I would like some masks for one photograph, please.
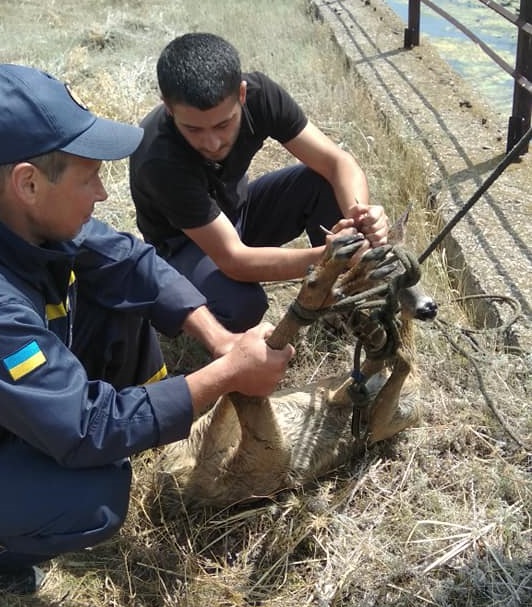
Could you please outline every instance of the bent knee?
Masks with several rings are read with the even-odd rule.
[[[65,470],[58,469],[56,477],[50,479],[50,485],[58,489],[49,495],[40,495],[40,507],[35,508],[23,503],[19,504],[19,509],[25,512],[23,529],[20,522],[14,521],[10,528],[0,532],[0,543],[4,548],[0,565],[14,563],[21,558],[32,564],[51,558],[57,555],[96,545],[108,539],[116,533],[124,523],[128,509],[131,478],[131,469],[129,463],[125,462],[100,468],[81,470]]]
[[[215,302],[210,302],[209,307],[211,311],[224,326],[229,330],[233,332],[242,332],[259,323],[262,319],[268,307],[268,303],[266,295],[264,291],[260,285],[253,283],[237,283],[236,287]]]

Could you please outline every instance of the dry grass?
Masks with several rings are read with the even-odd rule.
[[[135,477],[128,520],[118,537],[100,546],[53,560],[43,592],[32,598],[0,597],[0,605],[122,607],[205,606],[301,606],[413,607],[431,605],[442,607],[518,607],[532,604],[530,444],[531,357],[505,353],[498,331],[472,333],[448,283],[443,260],[434,253],[424,266],[424,282],[440,301],[443,324],[419,326],[417,345],[425,411],[423,423],[389,444],[380,445],[314,486],[280,495],[250,507],[215,511],[178,509],[172,518],[163,517],[151,492],[153,453],[144,453],[134,461]],[[70,81],[77,94],[97,113],[135,123],[157,100],[154,71],[156,56],[167,41],[186,30],[214,31],[231,39],[241,51],[245,69],[264,69],[290,89],[316,123],[357,156],[369,175],[374,200],[383,202],[393,217],[413,202],[412,248],[421,251],[430,238],[431,216],[427,210],[428,178],[414,150],[405,148],[372,107],[362,87],[346,67],[324,27],[310,20],[305,0],[271,0],[266,4],[246,0],[151,2],[108,0],[35,2],[26,0],[15,5],[2,0],[0,60],[34,64]],[[311,327],[300,345],[298,358],[286,381],[298,384],[349,365],[352,343],[328,338],[320,327]],[[120,229],[135,231],[134,210],[129,199],[126,162],[105,166],[104,176],[111,198],[99,206],[97,214]],[[278,146],[268,144],[252,167],[255,175],[289,161]],[[298,285],[269,286],[271,320],[277,319]],[[192,366],[201,359],[201,352],[174,351],[175,366]],[[490,403],[521,441],[527,441],[528,451],[516,444],[493,414]]]

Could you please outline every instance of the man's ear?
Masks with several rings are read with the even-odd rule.
[[[42,176],[36,166],[27,162],[22,162],[15,165],[12,170],[10,177],[13,190],[19,200],[32,204],[36,198],[38,187],[38,181]]]
[[[163,97],[161,97],[161,99],[165,107],[166,111],[169,115],[173,117],[173,112],[171,106],[171,105],[168,100],[167,100]]]
[[[247,86],[247,82],[243,79],[240,84],[239,93],[239,101],[241,105],[245,105],[244,104],[246,100]]]

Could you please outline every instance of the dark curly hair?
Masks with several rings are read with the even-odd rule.
[[[157,62],[158,83],[163,99],[170,104],[185,104],[201,110],[210,109],[232,95],[238,96],[242,77],[240,60],[237,50],[228,42],[219,36],[208,33],[189,33],[173,39],[163,50]]]

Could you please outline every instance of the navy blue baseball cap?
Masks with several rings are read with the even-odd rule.
[[[115,160],[127,157],[139,146],[144,131],[138,127],[98,117],[76,101],[64,83],[38,69],[14,64],[0,64],[0,165],[14,163],[57,150],[83,157],[98,160]]]

